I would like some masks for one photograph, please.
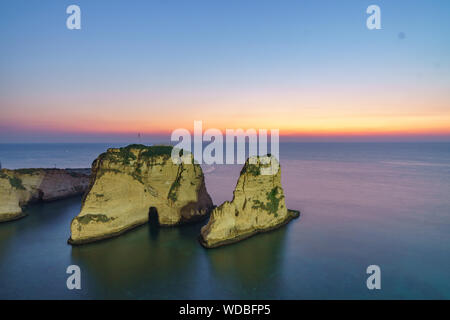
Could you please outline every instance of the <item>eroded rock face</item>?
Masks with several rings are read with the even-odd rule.
[[[85,174],[86,170],[80,169],[20,169],[14,170],[2,169],[0,172],[0,222],[15,220],[24,216],[22,208],[31,203],[41,201],[50,201],[64,198],[84,193],[89,185],[89,175]]]
[[[204,218],[212,209],[213,203],[206,189],[202,169],[198,164],[188,163],[174,164],[171,159],[172,146],[155,146],[131,145],[124,148],[109,149],[95,160],[92,167],[92,173],[89,191],[83,200],[81,212],[73,220],[71,226],[71,237],[68,243],[79,244],[95,241],[118,235],[125,231],[149,221],[149,212],[157,212],[159,224],[165,226],[175,225]]]
[[[212,211],[208,224],[203,227],[201,231],[200,241],[203,246],[210,248],[236,242],[249,237],[257,233],[271,230],[281,226],[287,223],[294,218],[299,217],[299,212],[294,210],[288,210],[286,207],[284,194],[281,185],[281,172],[277,159],[273,157],[265,156],[267,157],[253,157],[248,159],[242,170],[235,189],[232,202],[227,201]],[[270,172],[271,168],[276,168],[271,175],[262,173]]]

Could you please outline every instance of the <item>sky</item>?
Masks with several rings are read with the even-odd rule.
[[[450,141],[450,2],[446,0],[390,0],[293,1],[244,0],[150,0],[146,1],[60,0],[0,0],[0,143],[33,142],[105,142],[126,140],[140,133],[147,138],[169,138],[172,131],[179,128],[192,130],[195,119],[203,121],[203,129],[279,129],[282,139],[305,141]],[[66,8],[73,3],[81,7],[81,30],[68,30]],[[366,8],[374,3],[381,8],[381,30],[368,30]]]

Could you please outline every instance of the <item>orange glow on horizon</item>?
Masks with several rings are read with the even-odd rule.
[[[264,125],[259,127],[241,126],[222,126],[218,129],[225,135],[226,129],[241,129],[245,130],[250,129],[267,129],[270,135],[270,129],[279,129],[280,137],[306,137],[310,136],[319,137],[334,137],[371,136],[375,137],[390,136],[439,136],[450,136],[450,128],[444,127],[421,127],[409,128],[402,126],[380,128],[372,127],[363,128],[362,124],[356,128],[346,127],[325,128],[310,126],[305,126],[305,128],[298,128]],[[29,132],[38,132],[76,134],[92,134],[131,135],[139,133],[146,135],[165,136],[169,137],[174,130],[180,128],[185,128],[193,134],[193,122],[184,126],[169,128],[162,125],[154,126],[150,129],[146,126],[124,125],[126,124],[107,126],[72,126],[53,124],[55,125],[24,125],[23,123],[19,126],[10,126],[10,130]],[[203,132],[214,127],[203,124]]]
[[[362,93],[352,94],[339,88],[338,92],[330,91],[329,96],[313,91],[300,94],[286,92],[280,93],[268,92],[235,96],[224,95],[223,99],[188,97],[184,100],[182,96],[168,100],[143,96],[136,97],[118,96],[114,99],[107,95],[102,95],[97,99],[82,98],[59,109],[60,99],[57,95],[51,103],[32,102],[13,104],[3,113],[0,122],[0,128],[3,132],[32,133],[36,132],[93,135],[132,135],[137,133],[170,137],[172,131],[182,127],[192,132],[195,119],[203,121],[203,131],[214,127],[225,133],[225,129],[280,129],[280,137],[350,137],[365,136],[372,137],[395,136],[450,136],[450,114],[447,95],[433,95],[429,92],[412,91],[407,98],[402,94],[389,92],[370,100]],[[36,113],[35,109],[39,109],[39,118]]]

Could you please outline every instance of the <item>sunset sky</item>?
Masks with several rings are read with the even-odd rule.
[[[202,120],[204,128],[280,129],[280,134],[294,140],[387,140],[450,140],[450,1],[401,1],[361,0],[323,1],[209,0],[91,1],[29,1],[5,0],[0,2],[0,143],[19,142],[92,142],[126,140],[140,132],[146,137],[167,137],[176,128],[192,129],[194,120]],[[82,30],[66,29],[66,7],[71,4],[80,5],[82,14]],[[381,6],[382,30],[368,30],[366,9],[371,3]]]

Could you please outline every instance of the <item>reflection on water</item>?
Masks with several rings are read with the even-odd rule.
[[[200,246],[197,240],[201,228],[207,221],[172,228],[158,227],[155,222],[141,226],[116,238],[81,246],[71,246],[66,243],[69,236],[70,221],[80,210],[80,196],[71,199],[36,205],[26,210],[29,216],[14,223],[0,225],[0,283],[2,290],[0,294],[2,298],[137,298],[178,298],[209,298],[232,297],[245,298],[263,296],[267,289],[273,293],[280,289],[278,284],[286,229],[281,229],[249,239],[241,243],[213,250],[207,250]],[[82,273],[82,289],[79,293],[65,289],[66,267],[72,264],[80,265]]]
[[[13,238],[17,231],[17,227],[15,226],[18,224],[14,224],[15,221],[10,221],[12,222],[7,222],[3,223],[8,226],[7,227],[0,231],[0,261],[3,261],[4,257],[8,252],[10,246],[10,242],[12,238]]]
[[[276,297],[280,288],[279,284],[280,278],[280,266],[283,260],[286,228],[282,228],[270,232],[259,235],[242,242],[212,250],[208,250],[208,259],[214,276],[222,282],[224,286],[231,286],[239,289],[244,295],[249,295],[257,293],[265,295],[269,292]]]
[[[83,246],[75,246],[71,249],[72,263],[79,265],[89,280],[89,289],[94,290],[96,294],[110,298],[173,298],[191,297],[193,293],[207,299],[202,287],[209,285],[200,279],[212,272],[211,276],[218,280],[218,287],[232,287],[232,291],[239,292],[245,296],[259,290],[277,291],[277,276],[283,251],[283,242],[285,231],[281,229],[238,244],[214,250],[206,250],[196,241],[203,223],[198,223],[175,228],[157,228],[146,225],[125,234],[118,238],[108,240]],[[192,290],[192,281],[201,280],[194,284],[196,289]]]
[[[183,281],[185,277],[192,277],[197,271],[197,258],[199,248],[196,238],[200,225],[184,227],[190,231],[182,233],[180,228],[159,228],[145,225],[116,238],[84,246],[72,247],[72,254],[73,262],[81,266],[89,276],[90,281],[96,282],[96,288],[106,288],[108,297],[122,297],[125,291],[134,296],[149,296],[153,298],[164,296],[167,290],[166,286],[177,281]],[[181,285],[176,292],[176,296],[188,296],[189,292]]]

